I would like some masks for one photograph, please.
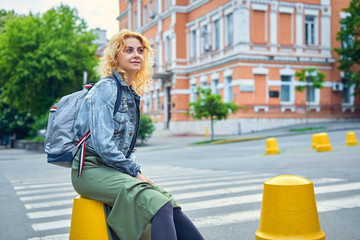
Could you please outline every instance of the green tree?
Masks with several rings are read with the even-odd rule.
[[[152,134],[155,129],[154,125],[151,118],[146,114],[141,114],[140,121],[139,131],[138,136],[142,144],[148,139],[150,138]]]
[[[10,18],[14,16],[15,16],[15,12],[13,10],[11,11],[7,11],[3,9],[0,9],[0,35],[4,30],[4,26],[6,21]]]
[[[341,48],[334,48],[340,57],[337,61],[341,64],[337,67],[345,72],[345,77],[348,81],[349,86],[355,85],[356,89],[355,94],[356,95],[360,94],[360,67],[359,69],[360,61],[360,0],[352,0],[350,3],[348,8],[343,9],[344,12],[348,13],[347,17],[340,21],[341,25],[341,30],[337,34],[337,40],[341,42]]]
[[[20,113],[17,111],[8,107],[7,105],[2,104],[0,110],[0,137],[9,135],[13,136],[17,138],[23,138],[27,136],[30,129],[34,121],[32,117],[31,117],[29,113]]]
[[[296,90],[301,92],[308,87],[313,87],[311,88],[319,89],[323,88],[323,84],[326,77],[326,76],[323,72],[319,71],[315,68],[308,68],[299,71],[295,73],[295,77],[298,78],[298,81],[306,84],[299,85],[294,87]]]
[[[298,78],[298,81],[304,83],[301,85],[295,86],[295,90],[301,92],[305,89],[306,89],[306,99],[315,97],[313,94],[315,89],[319,89],[323,88],[323,84],[326,77],[326,75],[322,72],[314,68],[306,68],[308,69],[303,69],[295,73],[295,77]],[[309,114],[309,112],[307,108],[306,110],[306,122],[308,122]]]
[[[86,23],[77,14],[77,10],[61,4],[60,6],[49,10],[41,16],[32,14],[21,16],[16,16],[6,19],[4,26],[4,30],[0,35],[0,74],[1,98],[11,109],[15,109],[19,112],[27,112],[34,116],[41,116],[46,112],[56,99],[73,91],[81,89],[83,80],[83,71],[87,71],[90,81],[97,79],[96,73],[94,68],[99,61],[95,58],[96,50],[96,45],[91,43],[97,36],[90,31],[86,31]]]
[[[233,103],[224,103],[222,100],[222,96],[217,94],[212,94],[210,87],[205,89],[197,88],[198,92],[200,95],[198,99],[194,102],[190,102],[189,105],[193,111],[186,113],[192,115],[196,119],[200,119],[204,118],[206,119],[210,119],[211,123],[211,140],[214,140],[214,121],[216,120],[227,119],[229,115],[229,111],[235,114],[240,107]]]

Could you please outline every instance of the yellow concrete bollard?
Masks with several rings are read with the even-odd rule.
[[[71,222],[70,232],[70,236],[69,240],[109,240],[108,234],[107,225],[105,218],[104,204],[98,201],[85,198],[81,196],[76,196],[74,199],[73,206]],[[151,223],[148,223],[142,235],[139,240],[151,240]]]
[[[268,138],[266,142],[267,146],[266,144],[266,155],[274,154],[278,154],[280,152],[277,144],[276,138]]]
[[[313,134],[312,137],[312,149],[316,149],[316,147],[318,143],[318,135],[319,137],[318,132],[317,134]]]
[[[328,135],[329,134],[322,132],[324,133],[319,133],[317,139],[316,151],[319,152],[331,151],[332,149]]]
[[[205,131],[205,137],[208,138],[209,138],[209,128],[210,127],[206,126]]]
[[[266,181],[264,185],[263,195],[259,228],[255,234],[255,240],[265,240],[273,239],[290,240],[294,239],[313,240],[325,240],[325,234],[321,230],[316,204],[313,183],[309,180],[301,177],[290,175],[285,175],[272,178]]]
[[[346,144],[348,146],[353,146],[358,145],[358,140],[357,142],[356,134],[353,132],[349,132],[347,133]]]
[[[105,217],[104,206],[102,202],[97,201],[88,199],[77,195],[74,199],[73,206],[70,231],[70,236],[69,240],[98,240],[100,239],[105,240],[109,240],[108,235],[106,222]]]

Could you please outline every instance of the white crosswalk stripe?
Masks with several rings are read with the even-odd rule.
[[[192,219],[197,227],[202,228],[225,225],[243,222],[258,221],[260,217],[263,185],[264,181],[276,176],[271,173],[254,174],[249,172],[230,172],[224,171],[202,170],[188,168],[161,166],[143,166],[151,175],[146,176],[174,195],[182,207],[184,211],[194,216]],[[63,240],[69,238],[73,198],[78,194],[72,188],[70,180],[59,179],[59,180],[40,181],[35,179],[26,181],[13,181],[12,185],[26,209],[28,218],[33,222],[32,227],[39,237],[30,238],[27,240]],[[360,207],[360,182],[350,182],[345,179],[337,178],[320,178],[312,179],[317,200],[318,213],[343,209]],[[58,234],[46,235],[47,230],[54,230]],[[222,211],[230,208],[232,211]]]

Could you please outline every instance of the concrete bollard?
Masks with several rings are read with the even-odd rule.
[[[331,151],[332,150],[332,146],[331,146],[329,138],[327,133],[319,133],[317,139],[316,151],[319,152]]]
[[[264,184],[261,212],[259,227],[255,234],[255,240],[265,240],[273,239],[290,240],[294,239],[313,240],[325,240],[325,234],[321,230],[316,204],[313,183],[309,180],[301,177],[290,175],[282,175],[267,180]]]
[[[318,143],[318,132],[317,134],[313,134],[312,137],[312,149],[316,149],[316,147]]]
[[[69,240],[108,240],[108,227],[105,218],[105,213],[104,204],[98,201],[85,198],[81,196],[77,196],[74,198],[73,207],[71,220],[70,235]],[[151,240],[151,224],[149,223],[146,227],[142,235],[139,240]]]
[[[276,154],[280,153],[277,143],[277,142],[276,138],[268,138],[266,142],[266,155],[275,154]]]
[[[348,146],[353,146],[358,145],[358,140],[357,142],[356,134],[353,132],[349,132],[347,133],[346,144]]]
[[[104,206],[101,202],[85,198],[77,195],[74,199],[73,206],[70,231],[70,236],[69,240],[96,240],[100,239],[104,240],[108,240],[107,224],[105,219]]]
[[[208,138],[209,138],[209,128],[210,127],[206,126],[205,131],[205,137]]]

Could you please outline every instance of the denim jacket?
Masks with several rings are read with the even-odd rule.
[[[114,71],[113,75],[102,79],[91,88],[80,108],[78,116],[74,127],[75,133],[75,140],[80,139],[90,128],[90,137],[86,142],[86,150],[99,156],[106,165],[135,177],[140,170],[140,165],[136,163],[133,151],[138,133],[140,118],[140,98],[131,86],[127,86],[125,82],[120,76],[118,72]],[[117,96],[117,90],[116,79],[120,81],[122,91],[119,109],[114,116],[114,109]]]

